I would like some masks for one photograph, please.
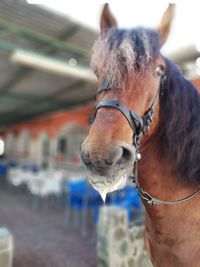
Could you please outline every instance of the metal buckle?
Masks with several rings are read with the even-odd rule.
[[[137,187],[139,191],[141,198],[145,200],[150,206],[153,206],[160,205],[159,201],[158,201],[154,198],[148,193],[145,191],[144,191],[138,187]]]

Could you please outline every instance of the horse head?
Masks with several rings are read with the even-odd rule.
[[[165,61],[160,52],[160,49],[167,39],[174,13],[174,5],[170,4],[162,18],[159,27],[155,30],[138,27],[130,30],[118,29],[116,20],[110,12],[108,5],[106,4],[103,9],[100,21],[100,27],[101,33],[93,48],[93,54],[91,62],[91,66],[97,78],[97,87],[99,88],[97,94],[97,106],[92,125],[88,136],[82,144],[81,153],[82,160],[86,167],[88,172],[89,181],[95,189],[105,196],[106,192],[110,192],[125,186],[127,177],[132,173],[134,163],[140,158],[138,142],[147,142],[149,137],[153,134],[158,121],[159,107],[159,97],[162,78],[165,76]],[[151,128],[148,132],[149,126],[152,119]],[[153,110],[154,116],[152,121]]]

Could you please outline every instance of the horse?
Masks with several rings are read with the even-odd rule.
[[[81,146],[81,158],[87,170],[89,183],[105,197],[107,193],[124,187],[127,179],[133,175],[138,190],[145,208],[145,241],[147,250],[154,267],[200,267],[200,261],[200,125],[200,92],[181,73],[177,66],[161,54],[160,50],[168,38],[175,12],[175,4],[170,4],[164,13],[157,28],[153,29],[139,27],[131,29],[121,29],[117,27],[117,21],[110,11],[109,6],[105,3],[100,20],[100,35],[93,47],[93,53],[91,61],[91,66],[97,78],[97,86],[96,109],[92,118],[92,124],[88,135]]]

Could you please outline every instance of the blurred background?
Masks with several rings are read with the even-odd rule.
[[[95,267],[118,267],[112,257],[120,254],[123,260],[119,266],[150,266],[144,250],[141,235],[143,224],[143,209],[136,191],[131,183],[122,191],[109,195],[105,204],[94,190],[87,184],[85,172],[80,160],[80,145],[89,132],[88,118],[94,110],[95,89],[95,78],[90,69],[91,48],[99,33],[99,16],[104,2],[88,0],[84,1],[18,0],[0,0],[0,267]],[[176,16],[169,39],[162,49],[163,54],[177,64],[184,75],[196,85],[200,87],[200,65],[199,4],[196,0],[177,1]],[[113,1],[108,2],[121,27],[133,27],[138,25],[156,27],[169,2],[156,0],[146,1]],[[130,242],[134,243],[137,253],[133,256],[129,250]]]

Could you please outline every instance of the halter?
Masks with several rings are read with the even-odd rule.
[[[174,201],[163,201],[153,197],[147,192],[140,188],[138,181],[138,162],[141,158],[140,149],[140,142],[142,135],[146,133],[150,129],[150,125],[152,121],[153,117],[154,110],[153,109],[157,99],[163,92],[164,88],[164,84],[166,79],[166,75],[165,74],[160,77],[160,83],[156,94],[149,108],[142,117],[141,117],[133,111],[128,110],[124,105],[119,102],[115,100],[107,100],[101,101],[96,104],[96,109],[94,113],[89,120],[91,125],[94,121],[98,110],[103,107],[111,107],[116,109],[121,112],[128,122],[133,131],[133,145],[136,151],[136,158],[134,163],[133,174],[132,180],[135,184],[139,194],[142,199],[152,206],[159,205],[167,205],[180,204],[187,201],[191,199],[200,193],[200,188],[192,194],[184,198]],[[102,82],[100,86],[97,91],[97,95],[98,95],[109,90],[110,88],[109,82],[106,77]]]
[[[160,81],[160,84],[156,94],[152,103],[149,108],[142,117],[138,115],[133,111],[129,111],[124,105],[119,102],[115,100],[110,100],[100,101],[100,102],[96,104],[96,108],[95,113],[90,117],[89,121],[91,125],[95,120],[98,109],[102,108],[103,107],[112,107],[119,110],[124,116],[127,120],[134,133],[137,138],[138,139],[141,135],[141,134],[146,132],[149,130],[153,115],[153,108],[155,103],[164,84],[164,82],[166,78],[167,77],[163,76]],[[110,87],[109,84],[108,80],[105,78],[97,91],[97,95],[98,95],[105,91],[108,91]],[[132,144],[135,144],[134,140]]]

